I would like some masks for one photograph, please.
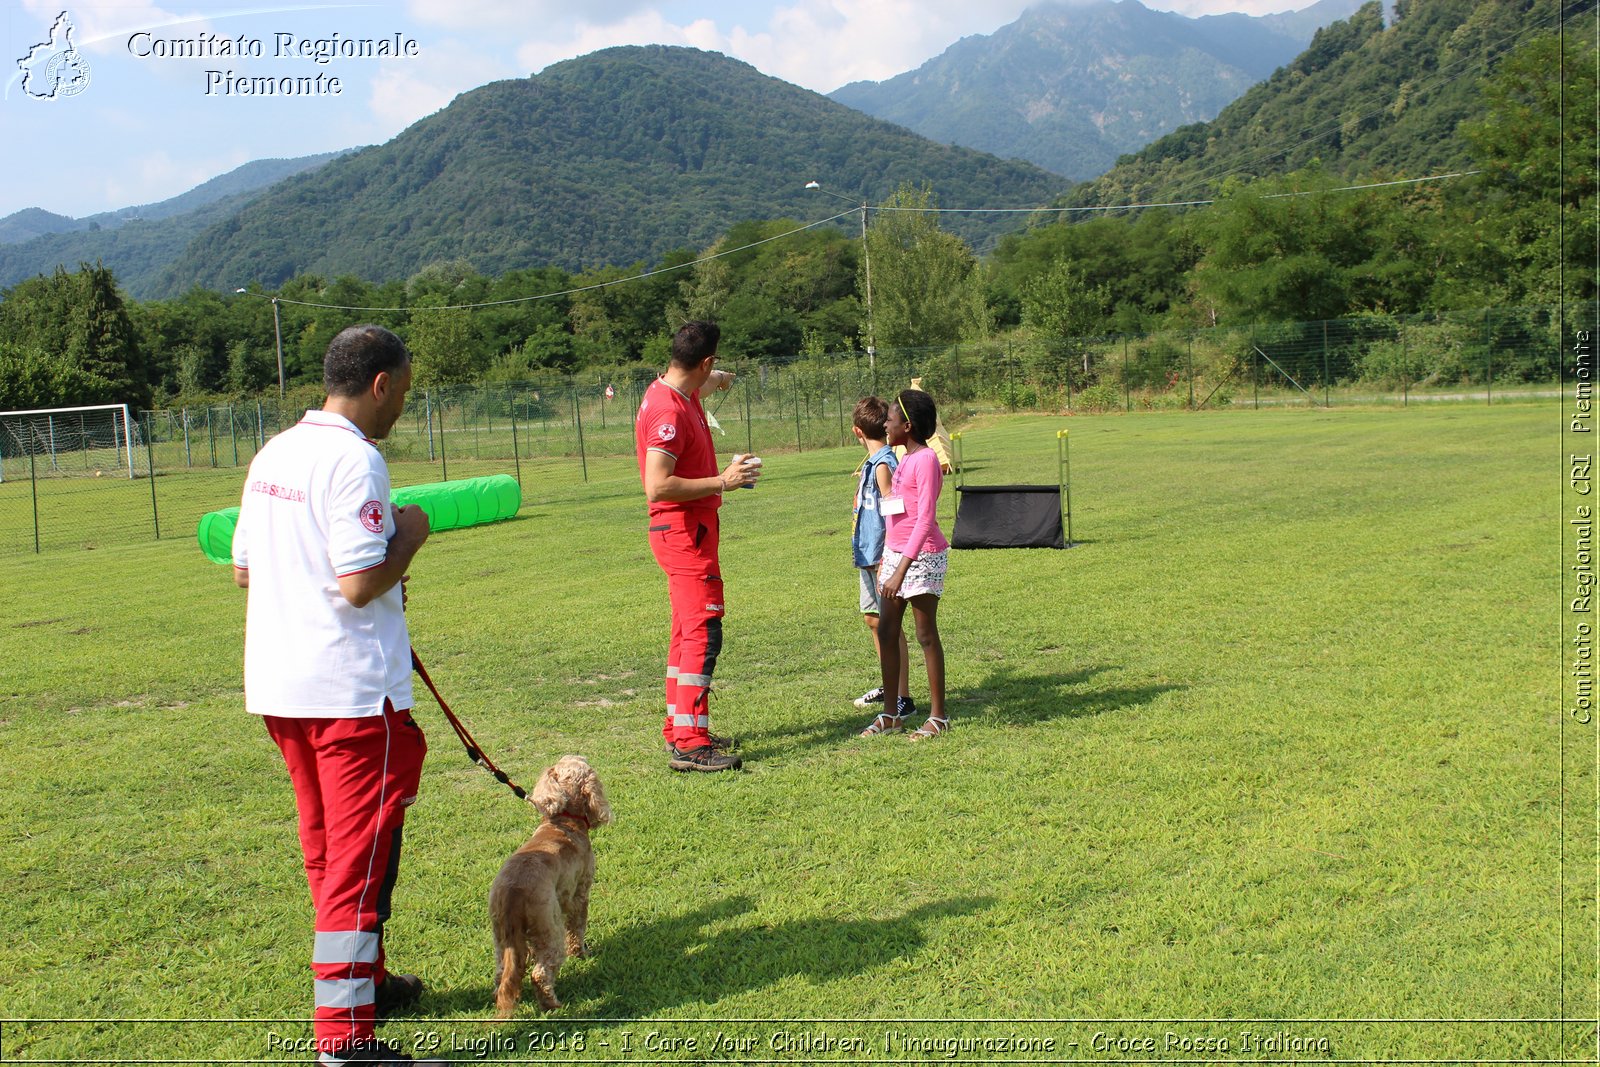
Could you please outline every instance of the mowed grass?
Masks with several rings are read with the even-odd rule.
[[[1015,1035],[1054,1042],[1045,1058],[1475,1059],[1586,1056],[1590,1027],[1531,1021],[1592,1014],[1586,956],[1570,942],[1563,974],[1558,409],[1554,402],[1480,409],[1287,411],[979,420],[963,428],[970,483],[1054,482],[1056,429],[1071,427],[1075,549],[953,553],[942,617],[953,731],[928,744],[853,736],[869,717],[849,704],[877,675],[857,609],[847,536],[856,449],[768,455],[762,485],[725,503],[722,556],[729,608],[713,726],[744,738],[745,773],[674,776],[658,746],[667,595],[645,543],[642,499],[630,460],[591,462],[588,484],[527,484],[517,520],[433,537],[412,569],[410,623],[418,654],[487,752],[525,787],[559,754],[584,753],[605,779],[617,821],[598,832],[590,959],[567,963],[558,1014],[493,1021],[486,891],[502,860],[533,830],[534,813],[471,763],[419,682],[417,707],[432,744],[388,933],[389,959],[430,983],[417,1019],[383,1026],[388,1038],[469,1058],[948,1058],[936,1042]],[[188,540],[0,561],[4,847],[0,855],[0,1006],[7,1060],[306,1060],[283,1041],[308,1035],[310,918],[295,836],[293,798],[276,749],[241,705],[242,592]],[[1242,1031],[1317,1044],[1251,1052]],[[960,1059],[1042,1058],[968,1046]],[[215,508],[236,502],[239,485],[217,478]],[[914,650],[912,692],[923,702],[927,686]],[[830,1045],[820,1035],[869,1041],[867,1051]],[[718,1032],[750,1043],[712,1050]]]

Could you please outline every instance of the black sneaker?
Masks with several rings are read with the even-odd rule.
[[[386,1016],[410,1007],[417,1003],[423,991],[423,983],[417,975],[398,974],[390,972],[377,986],[375,993],[375,1009],[378,1016]]]
[[[719,752],[725,752],[738,747],[739,739],[713,734],[708,735],[711,746]],[[675,749],[673,742],[663,739],[663,751],[670,755],[674,753]]]
[[[669,761],[669,768],[675,771],[695,771],[712,772],[741,769],[742,761],[738,756],[719,751],[713,745],[706,745],[689,750],[673,749],[672,757]]]
[[[903,718],[909,718],[916,715],[916,707],[913,700],[908,696],[903,695],[897,698],[896,705],[896,716]]]
[[[435,1059],[427,1060],[416,1060],[388,1043],[374,1039],[369,1039],[345,1047],[336,1051],[322,1053],[318,1061],[323,1067],[344,1067],[348,1065],[383,1065],[387,1067],[397,1067],[402,1064],[414,1067],[447,1067],[448,1061]]]
[[[884,689],[880,686],[870,689],[854,700],[854,706],[865,709],[873,704],[883,703],[884,697]]]

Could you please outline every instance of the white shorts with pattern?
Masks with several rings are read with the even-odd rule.
[[[907,571],[900,590],[901,597],[907,599],[920,595],[931,594],[937,597],[942,596],[948,560],[948,550],[936,552],[923,552],[913,559]],[[885,548],[878,572],[880,583],[892,575],[903,558],[901,554]]]

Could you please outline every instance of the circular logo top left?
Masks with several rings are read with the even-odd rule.
[[[74,26],[69,13],[63,10],[51,27],[48,39],[32,46],[27,53],[15,61],[22,74],[21,86],[26,95],[35,99],[48,100],[62,99],[78,95],[88,87],[90,80],[90,67],[86,57],[73,43]]]

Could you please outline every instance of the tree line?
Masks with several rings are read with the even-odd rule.
[[[1086,339],[1113,334],[1514,306],[1592,305],[1597,298],[1594,259],[1596,133],[1593,124],[1575,120],[1596,97],[1596,53],[1576,34],[1535,38],[1508,57],[1483,85],[1481,118],[1463,127],[1477,173],[1442,181],[1409,183],[1410,175],[1375,171],[1359,182],[1325,172],[1316,162],[1283,176],[1228,182],[1207,206],[1039,218],[983,258],[941,226],[934,189],[909,183],[869,211],[864,240],[856,218],[818,229],[790,219],[739,221],[709,248],[680,248],[657,260],[581,271],[535,266],[487,277],[460,259],[432,264],[403,281],[299,275],[276,290],[222,293],[196,288],[175,299],[140,302],[124,298],[110,269],[89,264],[20,282],[0,299],[0,410],[101,402],[152,404],[251,394],[276,384],[280,342],[286,382],[314,388],[328,340],[352,321],[373,321],[397,330],[414,350],[419,386],[486,380],[516,381],[542,371],[665,361],[669,331],[688,317],[717,319],[726,353],[755,361],[890,348],[928,348],[1012,335],[1054,345],[1064,359],[1080,359]]]

